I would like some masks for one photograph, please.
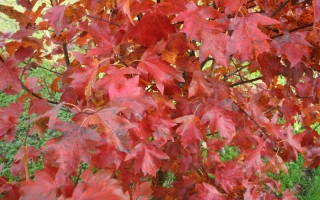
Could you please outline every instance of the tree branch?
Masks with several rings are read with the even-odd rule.
[[[291,30],[289,30],[289,33],[302,29],[310,26],[313,26],[313,23],[309,23],[311,24],[307,24],[300,27],[295,28]],[[270,37],[272,39],[285,35],[282,33],[281,34]]]
[[[120,27],[120,25],[111,21],[102,19],[94,16],[89,15],[82,11],[75,8],[72,8],[75,10],[82,13],[88,17],[94,19],[109,23],[110,24]]]
[[[281,4],[270,16],[271,17],[272,17],[277,13],[288,3],[289,3],[290,0],[287,0]]]
[[[39,65],[38,66],[36,66],[40,68],[48,71],[54,73],[58,75],[64,75],[62,73],[56,72],[52,70],[46,68]]]
[[[238,107],[240,111],[244,113],[247,117],[249,117],[251,121],[253,121],[260,130],[269,138],[270,138],[270,137],[267,132],[263,130],[263,128],[257,123],[259,122],[257,122],[243,109],[235,102],[233,100],[233,104],[234,102]]]
[[[228,87],[232,87],[247,83],[250,83],[261,79],[263,77],[258,77],[256,78],[243,81],[240,81],[232,84]]]
[[[65,61],[67,68],[70,64],[70,62],[68,54],[67,44],[65,42],[63,45],[62,43],[63,50]]]

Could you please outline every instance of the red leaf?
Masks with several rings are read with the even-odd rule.
[[[207,31],[203,31],[202,34],[202,45],[200,46],[199,61],[200,62],[202,62],[210,55],[216,60],[218,65],[222,65],[226,67],[228,67],[229,63],[229,56],[226,55],[226,51],[227,45],[229,42],[230,37],[223,33],[214,33]]]
[[[88,200],[107,199],[118,200],[129,199],[129,196],[126,194],[124,194],[119,183],[116,179],[111,178],[113,174],[111,171],[104,170],[97,173],[93,175],[91,171],[89,169],[85,171],[84,171],[82,175],[83,177],[83,181],[76,186],[72,195],[73,199],[82,200]]]
[[[197,184],[196,187],[197,193],[192,195],[190,198],[190,200],[200,200],[209,199],[222,200],[226,200],[226,198],[220,195],[219,191],[213,186],[207,183],[203,183],[201,184]]]
[[[164,91],[164,83],[168,84],[172,84],[174,79],[175,79],[181,82],[184,82],[184,80],[181,73],[171,66],[166,62],[161,60],[159,56],[153,53],[147,52],[146,52],[141,59],[141,61],[139,64],[137,69],[144,74],[148,74],[152,75],[155,80],[157,87],[161,93],[162,95]]]
[[[173,133],[173,127],[176,125],[171,118],[167,117],[166,116],[165,107],[160,107],[162,108],[158,108],[156,111],[151,114],[153,115],[148,115],[148,120],[149,118],[151,128],[153,131],[153,135],[155,140],[162,140],[166,142],[168,140],[174,140],[172,133]]]
[[[222,166],[217,169],[215,173],[216,179],[216,184],[220,184],[224,191],[225,191],[229,193],[230,192],[237,186],[240,186],[244,175],[242,167],[237,163],[233,161],[226,163],[226,166]]]
[[[285,159],[291,160],[289,159],[295,159],[295,161],[298,157],[297,151],[298,152],[304,155],[305,150],[302,146],[301,148],[301,143],[302,139],[306,132],[295,135],[293,133],[292,127],[290,126],[288,126],[287,130],[282,131],[279,135],[281,140],[283,141],[284,148],[287,149],[291,149],[291,151],[286,151],[288,155],[289,156]]]
[[[181,31],[186,33],[188,35],[187,36],[191,37],[197,41],[201,41],[201,34],[203,30],[209,30],[213,28],[218,23],[211,20],[206,20],[206,18],[212,18],[210,19],[219,18],[223,16],[223,15],[213,8],[207,7],[200,9],[198,7],[195,3],[191,2],[189,2],[186,6],[187,10],[183,12],[180,13],[177,17],[172,20],[172,22],[176,23],[174,22],[184,21],[183,27]]]
[[[307,41],[305,39],[307,32],[298,32],[290,33],[286,32],[284,32],[284,36],[276,39],[280,46],[280,48],[278,48],[278,55],[284,54],[288,57],[287,58],[291,63],[291,67],[292,67],[296,66],[301,60],[303,63],[302,58],[304,57],[309,58],[309,47],[313,46]]]
[[[74,73],[69,77],[73,79],[68,87],[72,87],[76,94],[80,95],[79,96],[88,98],[88,99],[92,97],[92,90],[95,86],[95,83],[99,65],[99,61],[96,59],[92,57],[90,57],[78,52],[74,52],[73,54],[78,61],[86,66],[75,71]]]
[[[21,147],[17,153],[14,158],[14,161],[10,169],[11,172],[13,177],[21,176],[19,177],[25,177],[25,174],[24,161],[22,160],[24,155],[23,147]],[[38,160],[38,156],[40,156],[40,152],[32,146],[27,146],[27,162],[32,159],[32,160],[36,162]]]
[[[124,67],[120,69],[117,68],[113,66],[108,66],[106,70],[105,71],[107,75],[100,79],[96,81],[96,88],[98,88],[104,90],[105,94],[109,94],[111,99],[112,98],[117,98],[117,96],[119,96],[120,91],[125,85],[130,83],[131,88],[132,87],[137,86],[138,82],[138,80],[135,80],[137,76],[133,77],[134,81],[130,79],[131,80],[129,83],[125,75],[136,74],[141,74],[137,70],[131,67]]]
[[[44,19],[48,19],[48,22],[50,25],[54,30],[56,34],[56,35],[60,35],[61,32],[66,28],[68,23],[67,19],[64,15],[64,13],[67,7],[64,5],[58,5],[60,6],[55,6],[49,9],[45,15],[43,17]]]
[[[20,74],[22,69],[17,67],[18,62],[19,61],[12,57],[8,57],[4,62],[0,62],[0,91],[6,91],[6,93],[16,94],[16,93],[20,92],[21,87],[21,83],[19,77]]]
[[[151,175],[156,176],[157,171],[160,167],[162,163],[158,160],[169,159],[169,156],[163,152],[155,148],[153,145],[149,144],[141,144],[143,143],[139,144],[126,156],[125,161],[130,160],[134,158],[135,162],[134,167],[136,173],[141,169],[145,176],[147,173]]]
[[[168,17],[161,13],[157,11],[150,12],[149,10],[142,18],[137,25],[133,28],[131,32],[129,32],[128,37],[132,39],[137,42],[137,43],[145,46],[149,46],[161,40],[162,39],[167,39],[168,35],[171,33],[175,33],[175,29],[168,18]]]
[[[4,107],[0,109],[0,140],[6,139],[7,142],[11,142],[14,138],[17,130],[16,124],[17,125],[20,114],[22,114],[23,110],[23,105],[19,102],[15,103],[10,103],[8,107]]]
[[[175,119],[174,122],[179,123],[183,123],[177,128],[176,132],[180,135],[181,135],[181,139],[180,139],[183,146],[186,147],[191,144],[193,144],[202,140],[203,136],[201,130],[202,129],[203,129],[200,124],[200,120],[197,116],[193,115],[188,115],[186,116],[180,117]]]
[[[57,121],[58,114],[60,110],[64,104],[65,103],[61,103],[57,105],[52,109],[37,117],[31,120],[31,124],[32,123],[44,118],[49,118],[48,123],[48,128],[52,130],[56,121]]]
[[[229,143],[235,135],[235,128],[234,123],[231,118],[232,118],[232,115],[227,113],[225,110],[217,107],[213,107],[213,108],[206,112],[201,119],[201,124],[205,124],[207,121],[211,121],[209,123],[210,132],[215,133],[217,129],[220,136],[227,139],[227,143]]]
[[[106,129],[107,134],[111,141],[115,145],[118,150],[126,152],[128,151],[128,129],[129,129],[133,127],[131,123],[128,120],[117,115],[122,109],[117,107],[110,107],[112,108],[107,108],[103,109],[88,118],[90,124],[102,124]]]
[[[188,98],[199,95],[200,96],[205,94],[209,96],[210,95],[214,92],[212,88],[211,83],[204,78],[205,77],[206,77],[205,73],[199,70],[197,70],[193,72],[193,75],[192,80],[189,86],[188,91],[189,91]]]
[[[135,190],[133,190],[132,194],[132,198],[136,200],[148,200],[153,196],[151,196],[153,192],[151,188],[151,183],[149,182],[145,182],[143,183],[139,184],[141,185],[136,184],[136,186]]]
[[[242,5],[246,3],[246,0],[222,0],[222,3],[221,4],[225,6],[225,11],[224,11],[226,15],[235,14],[233,13],[238,12]]]
[[[266,40],[271,39],[267,36],[256,26],[261,25],[266,25],[277,24],[280,22],[278,21],[258,13],[253,13],[247,15],[243,17],[236,18],[234,30],[227,48],[227,55],[233,54],[237,52],[239,54],[241,61],[251,60],[251,59],[256,57],[264,52],[269,52],[270,47],[268,42]]]
[[[59,187],[56,183],[54,177],[53,177],[48,173],[44,171],[40,171],[40,172],[36,171],[35,174],[34,172],[36,181],[26,181],[22,183],[21,191],[21,195],[20,199],[23,200],[44,200],[42,199],[52,200],[56,199],[56,194],[59,188]]]
[[[54,127],[54,130],[60,131],[64,134],[57,138],[49,140],[46,145],[43,149],[45,162],[49,163],[53,163],[55,161],[58,163],[60,168],[68,175],[76,170],[81,161],[86,163],[90,163],[90,159],[91,155],[90,151],[94,149],[94,148],[98,142],[102,141],[101,137],[96,131],[73,124],[64,122],[57,122]]]

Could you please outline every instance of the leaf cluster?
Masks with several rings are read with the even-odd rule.
[[[23,11],[18,11],[13,7],[0,4],[0,12],[19,23],[19,29],[15,32],[0,32],[0,93],[8,95],[20,95],[17,100],[0,109],[0,140],[9,143],[20,141],[21,146],[15,155],[11,168],[13,178],[0,177],[1,195],[6,199],[214,199],[295,199],[293,189],[282,191],[282,183],[270,178],[270,174],[288,174],[287,162],[296,161],[302,154],[304,167],[315,168],[319,166],[320,143],[318,134],[320,89],[319,67],[319,34],[320,6],[318,1],[216,0],[137,0],[93,1],[81,0],[69,2],[53,0],[49,3],[26,0],[20,0]],[[25,129],[19,131],[18,124]],[[0,170],[8,168],[2,164]]]

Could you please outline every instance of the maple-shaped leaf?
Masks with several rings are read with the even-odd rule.
[[[174,27],[171,23],[168,17],[160,12],[155,10],[156,11],[150,12],[151,11],[146,12],[142,18],[136,26],[131,30],[127,36],[139,44],[146,46],[149,46],[161,40],[162,39],[167,39],[168,35],[176,32]]]
[[[201,120],[201,124],[205,124],[206,122],[210,121],[209,124],[210,131],[215,134],[216,130],[217,130],[220,136],[227,139],[227,143],[230,142],[235,135],[235,126],[233,121],[232,120],[232,115],[227,113],[227,111],[221,108],[217,107],[214,107],[208,111],[202,116]]]
[[[132,199],[139,200],[148,200],[153,196],[151,196],[153,192],[151,188],[151,182],[145,182],[143,183],[139,184],[141,185],[136,184],[136,186],[135,190],[132,191]]]
[[[17,125],[20,114],[22,114],[23,110],[23,105],[19,102],[15,103],[11,103],[7,106],[9,107],[4,107],[0,109],[0,141],[4,139],[6,139],[7,142],[11,142],[14,139],[16,131],[17,131]]]
[[[172,126],[173,128],[176,124],[172,121],[172,119],[166,116],[165,115],[165,107],[160,107],[162,108],[158,108],[155,112],[150,115],[148,115],[149,123],[150,121],[150,126],[153,132],[154,139],[157,140],[161,140],[165,141],[170,140],[174,140],[172,133],[173,131]]]
[[[28,200],[32,199],[37,200],[41,200],[45,199],[52,200],[56,199],[56,195],[59,189],[59,185],[57,185],[55,180],[54,177],[50,174],[44,171],[35,171],[34,174],[36,181],[30,181],[30,180],[22,182],[21,192],[21,196],[20,199],[23,200]]]
[[[25,169],[24,167],[25,163],[29,162],[30,158],[31,159],[36,162],[38,160],[38,156],[40,156],[40,152],[32,146],[27,146],[27,155],[24,154],[24,149],[23,151],[24,146],[22,146],[17,153],[14,158],[14,161],[10,169],[11,172],[13,177],[18,177],[16,176],[25,177]],[[27,157],[24,157],[25,156]]]
[[[126,84],[127,80],[128,79],[124,76],[126,75],[135,74],[141,74],[137,70],[129,66],[130,67],[124,67],[120,69],[113,66],[108,66],[103,72],[107,73],[104,77],[96,81],[96,88],[103,89],[105,94],[110,94],[110,96],[114,97],[119,96],[116,93]],[[132,85],[135,86],[137,85]]]
[[[123,84],[122,86],[116,85],[114,84],[110,85],[109,90],[109,96],[111,100],[114,100],[118,98],[138,98],[143,96],[144,94],[144,90],[143,88],[139,86],[139,76],[135,76],[135,77],[130,79],[124,83]]]
[[[92,164],[92,165],[97,167],[113,169],[113,168],[118,169],[125,157],[125,153],[119,151],[116,147],[116,146],[110,143],[106,143],[106,144],[97,147],[92,155],[92,160],[91,158]]]
[[[140,143],[126,156],[125,161],[129,160],[134,159],[135,163],[134,164],[134,168],[136,173],[141,169],[144,174],[144,175],[149,174],[153,176],[156,176],[157,170],[160,168],[161,164],[160,160],[169,159],[170,157],[162,151],[158,149],[156,149],[154,145],[148,144]]]
[[[142,73],[145,74],[150,74],[155,79],[156,85],[162,95],[164,91],[164,83],[171,84],[172,84],[174,79],[175,79],[180,82],[184,82],[185,81],[181,73],[171,66],[166,62],[161,60],[161,58],[156,54],[150,52],[146,52],[141,59],[137,69]]]
[[[55,6],[49,9],[43,17],[44,19],[48,19],[48,22],[50,25],[54,30],[56,34],[56,35],[60,35],[61,32],[65,29],[68,24],[67,18],[66,18],[64,14],[67,7],[68,6],[62,5],[58,5],[60,6]]]
[[[298,157],[298,152],[304,155],[305,151],[305,150],[302,146],[301,148],[301,143],[302,139],[305,134],[305,132],[295,135],[294,134],[291,125],[289,125],[286,130],[283,130],[279,135],[279,136],[283,143],[284,148],[287,149],[287,151],[283,153],[286,153],[284,154],[286,158],[284,159],[287,160],[294,159],[295,161]],[[292,149],[290,150],[288,150],[288,149]]]
[[[112,178],[113,174],[112,171],[104,170],[100,171],[95,174],[94,174],[88,169],[82,173],[82,182],[78,184],[77,185],[74,190],[72,194],[72,199],[83,200],[91,200],[104,199],[121,200],[125,200],[130,199],[127,193],[125,195],[123,192],[120,184],[118,180]]]
[[[110,108],[106,108],[101,110],[89,117],[89,120],[88,118],[90,124],[95,124],[99,125],[100,124],[104,126],[106,130],[108,137],[111,141],[117,148],[118,150],[126,152],[128,151],[128,142],[129,144],[128,137],[128,129],[129,129],[133,127],[131,123],[126,119],[117,115],[122,109],[118,107],[112,107]]]
[[[205,72],[198,70],[197,70],[193,72],[193,75],[192,80],[189,86],[188,91],[189,91],[188,98],[199,95],[200,96],[204,94],[208,95],[208,96],[212,94],[214,91],[212,87],[210,82],[205,79],[206,75]]]
[[[216,182],[214,183],[221,185],[224,191],[228,192],[228,193],[232,191],[234,187],[239,186],[241,185],[241,181],[243,180],[244,173],[242,168],[239,163],[235,162],[236,161],[227,162],[225,166],[221,166],[217,168],[215,173],[216,179],[215,178]]]
[[[54,108],[49,110],[41,115],[31,120],[31,123],[35,122],[35,126],[41,125],[43,126],[47,125],[48,128],[52,130],[56,121],[57,121],[58,114],[60,110],[64,104],[65,103],[59,103],[59,104],[54,107]],[[40,136],[42,136],[42,135],[39,131]]]
[[[222,33],[213,33],[209,31],[204,30],[202,33],[202,43],[200,47],[199,58],[199,62],[203,62],[207,57],[211,55],[216,61],[218,65],[222,65],[226,67],[228,67],[229,63],[229,58],[226,54],[226,48],[230,38],[226,34]]]
[[[222,101],[229,98],[231,93],[230,86],[229,88],[229,83],[227,82],[220,81],[219,78],[212,78],[211,81],[211,85],[214,91],[214,99],[218,101]]]
[[[95,131],[91,129],[82,127],[78,125],[64,122],[57,122],[54,126],[54,130],[60,131],[63,133],[60,137],[53,139],[49,140],[46,145],[43,149],[45,162],[52,163],[57,162],[64,173],[68,175],[73,172],[77,169],[81,161],[86,163],[90,163],[90,159],[91,155],[90,151],[94,149],[98,142],[102,142],[100,135]]]
[[[232,34],[231,38],[227,47],[227,55],[231,55],[235,53],[239,54],[241,61],[252,60],[250,59],[255,58],[260,54],[264,52],[269,52],[270,46],[267,40],[272,40],[268,36],[263,33],[258,27],[258,25],[265,25],[278,24],[279,21],[257,13],[252,13],[242,17],[237,17],[234,22],[235,26],[234,27],[234,31]]]
[[[226,198],[220,195],[220,192],[213,186],[207,183],[203,183],[201,184],[197,184],[195,190],[196,188],[197,193],[193,194],[190,198],[190,200],[200,200],[209,199],[222,200],[226,200]]]
[[[177,123],[181,123],[181,125],[177,128],[176,132],[180,135],[181,135],[181,139],[180,139],[183,146],[186,147],[191,144],[193,144],[202,140],[203,138],[202,130],[203,128],[200,124],[200,120],[197,116],[193,115],[188,115],[186,116],[180,117],[175,119],[174,122]]]
[[[193,176],[182,176],[182,180],[180,181],[176,181],[174,184],[174,188],[176,188],[175,193],[175,198],[173,199],[189,199],[190,197],[194,192],[195,186],[196,186],[195,181],[195,177]]]
[[[95,86],[95,83],[98,69],[99,65],[99,61],[96,59],[92,57],[90,57],[78,52],[73,52],[73,54],[77,60],[81,63],[86,66],[81,68],[77,70],[70,76],[69,77],[73,79],[69,86],[73,88],[74,92],[80,96],[86,97],[87,98],[91,98],[92,96],[92,90]]]
[[[309,59],[310,54],[309,53],[309,48],[313,46],[306,40],[305,39],[307,35],[307,32],[297,32],[289,33],[288,31],[284,31],[284,36],[280,37],[281,38],[276,38],[276,40],[280,46],[278,49],[278,55],[285,54],[290,62],[292,67],[296,66],[302,59],[304,57],[308,59]]]
[[[248,172],[251,173],[259,173],[257,174],[261,175],[261,170],[264,165],[263,160],[262,162],[262,157],[264,157],[264,156],[275,165],[274,157],[273,159],[274,154],[269,148],[262,140],[260,137],[255,137],[256,141],[257,139],[258,144],[254,149],[250,149],[243,152],[248,155],[247,156],[244,161]]]
[[[108,23],[100,21],[97,22],[93,22],[88,25],[88,24],[84,22],[79,24],[79,28],[80,30],[85,32],[92,37],[96,45],[88,51],[87,56],[107,55],[111,55],[113,52],[115,47],[119,44],[123,37],[125,33],[123,30],[121,30],[113,34],[108,25]]]
[[[191,2],[189,2],[186,6],[187,9],[183,12],[180,13],[177,17],[172,20],[172,22],[176,23],[174,22],[184,21],[182,30],[181,31],[186,33],[188,35],[187,36],[191,37],[197,41],[201,41],[201,34],[203,30],[209,30],[213,28],[215,28],[213,27],[219,23],[212,21],[214,20],[207,20],[207,18],[214,19],[223,17],[223,15],[216,10],[214,8],[210,7],[199,8],[195,3]]]
[[[262,80],[269,86],[275,76],[277,76],[283,71],[283,67],[280,62],[280,59],[275,56],[274,54],[265,52],[258,56],[258,62],[261,67]]]
[[[132,3],[132,1],[128,0],[117,0],[117,5],[118,9],[128,16],[129,19],[132,24],[134,25],[134,23],[131,15],[130,6]]]
[[[22,70],[21,68],[17,67],[17,64],[20,62],[13,57],[8,57],[4,62],[0,62],[0,91],[6,91],[6,93],[15,94],[19,92],[20,92],[21,86],[21,82],[19,78],[19,76]]]
[[[240,9],[242,5],[246,3],[246,0],[222,0],[221,3],[224,7],[225,5],[225,9],[224,11],[226,15],[234,14],[235,12],[239,12],[239,8]]]

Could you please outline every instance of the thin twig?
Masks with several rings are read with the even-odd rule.
[[[244,66],[240,68],[236,68],[238,69],[232,72],[226,76],[225,76],[223,80],[226,81],[227,81],[229,77],[234,75],[243,69],[247,67],[245,66]]]
[[[288,3],[289,3],[290,0],[287,0],[281,4],[270,16],[271,17],[272,17],[277,13]]]
[[[102,19],[94,16],[89,15],[82,11],[75,8],[72,8],[75,10],[82,13],[88,17],[94,19],[105,22],[109,23],[116,26],[121,27],[120,25],[111,21]]]
[[[40,65],[36,66],[40,68],[48,71],[54,73],[58,75],[63,75],[63,74],[49,69],[41,66]]]
[[[54,96],[52,92],[49,88],[47,83],[45,79],[43,79],[45,86],[51,98],[55,101],[57,100],[54,98]]]
[[[21,85],[23,90],[24,90],[29,93],[33,96],[39,99],[44,99],[42,97],[35,93],[31,91],[30,90],[30,89],[26,87],[22,81],[20,80]],[[48,103],[55,104],[60,104],[58,102],[50,100],[47,100]]]
[[[298,27],[288,31],[289,33],[305,28],[311,26],[313,26],[313,23],[309,23],[311,24],[307,24],[300,27]],[[283,33],[281,34],[270,37],[272,39],[285,35]]]
[[[243,109],[235,102],[233,101],[238,107],[240,110],[242,112],[247,116],[251,119],[249,120],[252,120],[261,131],[269,138],[270,138],[270,137],[267,132],[264,131],[262,127],[257,123],[259,122],[257,122]]]
[[[257,78],[246,80],[237,82],[230,85],[229,87],[232,87],[247,83],[250,83],[261,79],[263,77],[257,77]]]

